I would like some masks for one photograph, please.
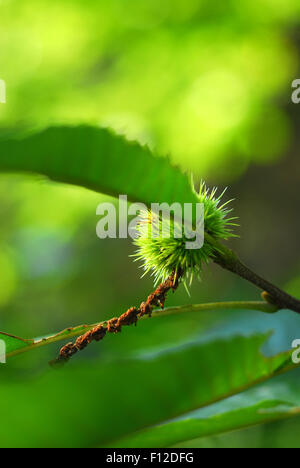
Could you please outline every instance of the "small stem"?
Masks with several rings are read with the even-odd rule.
[[[162,311],[158,310],[153,311],[153,316],[162,316],[173,315],[191,312],[201,312],[217,310],[255,310],[270,314],[277,312],[279,309],[277,306],[264,301],[229,301],[225,302],[205,303],[201,304],[187,305],[167,308]]]
[[[170,307],[162,310],[158,309],[153,310],[152,317],[160,317],[195,312],[202,312],[218,310],[255,310],[270,314],[279,311],[278,307],[263,301],[235,301],[231,302],[224,302],[208,303],[188,305]],[[34,340],[31,345],[8,353],[6,357],[11,357],[42,347],[82,335],[83,331],[87,332],[99,326],[107,327],[108,320],[99,323],[95,323],[90,325],[82,325],[64,330],[54,335]],[[147,314],[141,317],[142,320],[149,318]]]
[[[75,343],[70,342],[61,349],[58,358],[50,363],[51,364],[63,363],[68,361],[72,356],[86,348],[92,341],[100,341],[109,333],[120,333],[123,327],[134,324],[136,325],[139,319],[146,315],[151,316],[155,306],[159,306],[163,309],[169,291],[172,290],[173,292],[178,288],[183,272],[173,270],[172,274],[149,295],[146,301],[140,304],[139,308],[133,307],[129,309],[119,317],[112,318],[106,322],[105,327],[103,324],[99,324],[92,329],[79,336]]]
[[[261,277],[241,262],[242,261],[237,260],[233,265],[226,265],[225,268],[235,273],[241,277],[247,280],[269,294],[270,295],[265,298],[272,303],[273,302],[277,305],[282,309],[286,308],[294,311],[300,314],[300,301],[290,295],[268,281]]]
[[[279,309],[290,309],[300,314],[300,301],[282,290],[257,274],[239,260],[238,256],[231,250],[220,244],[214,239],[210,235],[206,235],[206,240],[214,246],[215,256],[214,261],[223,268],[234,273],[255,285],[268,294],[264,294],[264,299],[272,304],[277,305]]]

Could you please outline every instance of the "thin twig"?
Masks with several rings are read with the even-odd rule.
[[[139,308],[132,307],[118,318],[113,318],[104,323],[99,324],[92,329],[88,331],[83,335],[79,336],[75,343],[70,342],[61,349],[58,358],[50,363],[51,365],[59,363],[65,363],[76,353],[84,349],[93,341],[100,341],[105,337],[107,333],[120,333],[123,326],[126,326],[134,324],[136,325],[137,321],[145,315],[150,316],[152,315],[153,307],[160,306],[163,310],[166,299],[167,293],[171,290],[175,291],[178,287],[182,273],[174,271],[167,280],[162,283],[153,293],[149,295],[146,301],[141,303]]]
[[[221,266],[223,268],[245,279],[259,288],[264,292],[263,298],[268,302],[275,305],[280,309],[288,309],[300,313],[300,301],[273,284],[252,271],[251,269],[241,262],[235,252],[221,244],[210,235],[206,233],[205,236],[206,241],[211,244],[214,250],[214,262]]]
[[[279,311],[278,307],[265,301],[230,301],[226,302],[207,303],[197,304],[191,304],[166,308],[164,310],[154,309],[152,313],[152,318],[174,315],[178,315],[193,312],[201,312],[221,310],[246,310],[259,311],[270,314]],[[87,325],[83,325],[67,328],[58,333],[46,337],[35,339],[24,340],[19,337],[14,337],[29,343],[28,346],[16,349],[7,353],[7,358],[13,357],[20,354],[31,351],[35,349],[59,342],[64,340],[77,337],[83,334],[83,330],[87,332],[101,325],[106,328],[108,321],[102,321],[104,322]],[[141,321],[149,316],[142,316]],[[8,335],[4,333],[1,333],[2,335]]]

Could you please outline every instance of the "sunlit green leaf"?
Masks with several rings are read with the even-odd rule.
[[[148,204],[152,202],[183,203],[195,203],[196,199],[188,179],[179,169],[172,167],[167,159],[153,156],[149,149],[133,142],[129,142],[105,129],[86,126],[79,127],[54,127],[33,135],[17,139],[0,140],[0,171],[22,171],[40,173],[56,181],[78,185],[114,196],[122,194],[128,195],[129,200],[141,202]]]

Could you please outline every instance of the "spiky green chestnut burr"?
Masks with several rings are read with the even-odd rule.
[[[214,249],[212,245],[205,240],[202,248],[192,249],[187,249],[186,244],[191,240],[186,237],[183,227],[179,225],[177,221],[171,218],[164,219],[149,210],[140,214],[141,218],[137,228],[139,235],[134,244],[138,247],[135,257],[142,262],[142,267],[146,273],[151,273],[155,279],[155,284],[164,281],[173,271],[178,272],[183,272],[183,276],[184,282],[191,282],[194,275],[199,276],[202,270],[204,264],[208,263],[210,259],[214,257]],[[237,218],[229,217],[232,210],[227,207],[232,200],[222,204],[222,199],[224,192],[220,195],[216,196],[217,189],[209,190],[204,182],[202,182],[198,194],[198,203],[203,203],[204,207],[204,230],[209,234],[216,239],[226,239],[235,236],[231,229],[236,225],[233,221]],[[182,232],[182,236],[177,234]]]

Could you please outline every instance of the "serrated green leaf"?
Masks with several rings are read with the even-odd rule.
[[[55,181],[78,185],[103,193],[114,196],[122,194],[128,195],[129,200],[149,204],[153,202],[182,203],[192,203],[197,201],[188,178],[178,169],[172,166],[166,158],[155,157],[147,147],[134,142],[130,142],[106,129],[88,126],[76,127],[54,127],[26,137],[15,139],[0,139],[0,171],[23,171],[37,173],[44,175]]]

